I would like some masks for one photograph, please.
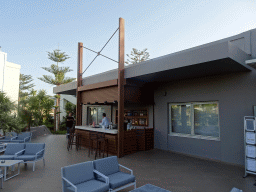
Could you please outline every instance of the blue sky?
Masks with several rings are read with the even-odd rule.
[[[77,63],[77,52],[78,42],[83,42],[83,45],[98,52],[118,27],[119,17],[125,18],[125,53],[129,54],[133,48],[142,49],[147,48],[151,58],[154,58],[200,45],[238,34],[251,29],[256,28],[256,3],[252,0],[216,0],[212,1],[204,0],[145,0],[130,0],[126,1],[100,0],[87,1],[83,0],[10,0],[1,2],[0,11],[0,44],[2,51],[8,53],[7,58],[9,62],[13,62],[21,65],[21,73],[28,75],[32,75],[34,79],[35,89],[45,89],[49,95],[53,95],[52,88],[54,87],[36,79],[45,75],[50,75],[40,67],[49,67],[53,62],[47,58],[47,51],[51,52],[59,47],[60,50],[66,52],[71,58],[64,62],[61,66],[68,66],[75,71],[66,74],[70,77],[76,77]],[[103,57],[98,57],[89,69],[84,73],[83,77],[88,76],[113,69],[118,67],[116,63]],[[118,61],[118,32],[101,53]],[[83,65],[85,69],[96,55],[84,49],[84,60]]]

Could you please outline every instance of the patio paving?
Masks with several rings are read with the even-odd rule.
[[[241,189],[245,192],[255,192],[256,188],[253,184],[255,183],[255,176],[249,176],[246,178],[241,178],[244,174],[244,170],[242,167],[216,162],[208,161],[157,149],[148,151],[135,153],[119,159],[119,163],[133,170],[135,176],[137,181],[137,188],[148,183],[164,188],[173,192],[228,192],[234,187]],[[42,161],[37,162],[35,172],[32,171],[32,164],[28,164],[26,169],[22,163],[20,175],[4,182],[4,188],[2,191],[22,192],[26,191],[37,192],[41,192],[45,191],[50,192],[62,192],[61,177],[61,167],[81,162],[94,160],[92,156],[88,157],[88,150],[84,148],[81,150],[77,151],[73,148],[71,151],[67,151],[66,146],[67,141],[65,135],[46,135],[32,139],[32,142],[41,143],[46,143],[46,151],[45,156],[46,164],[45,168]],[[123,192],[132,190],[133,186],[122,190]]]

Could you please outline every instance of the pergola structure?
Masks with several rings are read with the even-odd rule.
[[[125,33],[124,35],[125,27],[124,18],[119,18],[119,50],[118,73],[118,80],[112,80],[94,84],[92,85],[82,85],[82,76],[84,72],[82,72],[83,68],[83,48],[93,51],[83,46],[83,43],[79,42],[78,45],[78,57],[77,80],[77,88],[76,93],[77,97],[76,114],[77,118],[76,125],[78,126],[82,125],[82,107],[83,103],[88,103],[85,97],[90,97],[87,91],[89,90],[97,95],[97,90],[101,88],[107,92],[111,91],[116,93],[116,88],[118,93],[117,97],[118,107],[118,150],[117,150],[119,158],[124,156],[123,148],[124,134],[124,85],[125,81],[124,76],[124,43]],[[112,101],[117,98],[113,94],[105,97],[104,100]],[[109,41],[105,45],[99,52],[92,51],[98,54],[97,55],[87,68],[90,66],[97,56],[101,55],[109,59],[111,59],[101,54],[100,53]],[[109,40],[111,39],[116,32],[115,32]]]

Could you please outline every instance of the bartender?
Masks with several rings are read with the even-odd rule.
[[[106,117],[106,113],[103,113],[102,126],[104,126],[106,129],[108,127],[110,123],[109,122],[108,118]]]

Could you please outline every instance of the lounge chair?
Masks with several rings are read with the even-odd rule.
[[[24,144],[8,143],[4,151],[4,154],[0,156],[0,160],[14,160],[15,157],[19,157],[17,156],[23,154],[23,153],[25,150],[25,144]]]
[[[109,182],[108,178],[97,171],[93,169],[93,162],[89,161],[90,162],[86,162],[72,165],[64,167],[61,168],[62,184],[62,186],[63,192],[68,191],[66,190],[77,192],[85,192],[83,191],[92,192],[102,192],[109,191]],[[104,181],[103,182],[98,180],[96,180],[94,172],[98,175],[101,175]]]
[[[111,191],[118,191],[130,186],[134,186],[134,190],[136,187],[136,182],[135,177],[132,170],[125,167],[119,164],[118,165],[117,156],[112,156],[110,157],[109,157],[93,161],[94,167],[94,169],[101,173],[109,178],[109,186]],[[120,166],[130,171],[131,172],[130,174],[122,172],[119,170],[119,166]],[[96,175],[97,180],[103,181],[103,177]]]
[[[29,163],[33,163],[33,171],[35,171],[35,162],[42,160],[43,160],[44,165],[45,167],[44,151],[45,153],[45,143],[26,143],[25,146],[25,150],[24,154],[18,156],[13,159],[18,160],[23,160],[25,164]],[[21,143],[20,145],[22,145]]]

